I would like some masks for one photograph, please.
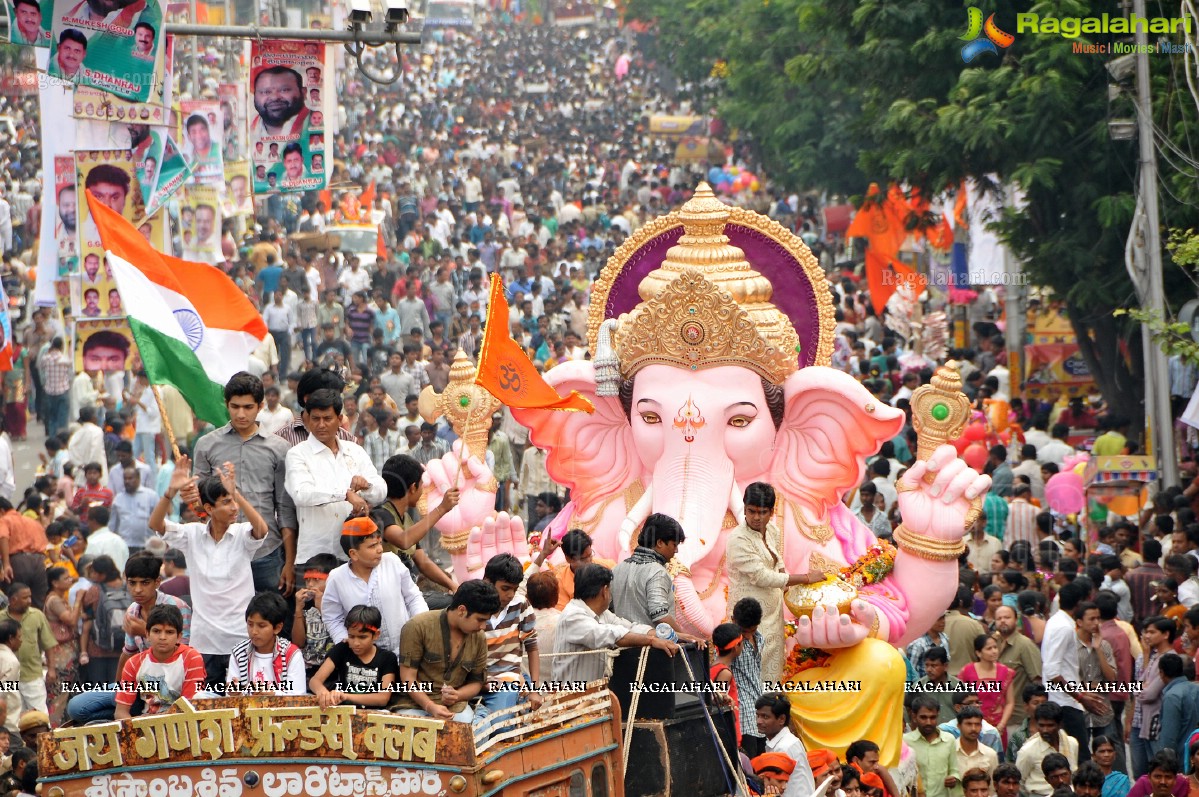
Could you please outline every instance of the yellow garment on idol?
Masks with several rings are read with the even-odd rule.
[[[844,760],[847,747],[857,740],[870,739],[880,746],[880,763],[888,767],[898,766],[900,760],[906,669],[898,652],[884,641],[868,638],[854,647],[836,652],[824,666],[808,668],[788,682],[804,682],[813,686],[822,682],[832,682],[842,688],[826,691],[804,691],[794,688],[787,693],[792,706],[792,718],[799,727],[801,739],[807,749],[827,748]],[[860,684],[860,692],[843,691],[845,682]]]

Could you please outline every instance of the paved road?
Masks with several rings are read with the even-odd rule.
[[[40,461],[38,457],[39,452],[45,452],[44,443],[45,439],[44,428],[41,424],[30,421],[27,426],[27,440],[12,443],[15,469],[15,480],[16,488],[13,500],[14,504],[19,502],[26,488],[32,486]]]

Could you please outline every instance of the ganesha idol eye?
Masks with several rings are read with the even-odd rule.
[[[653,425],[661,423],[661,418],[657,413],[651,412],[643,412],[640,417],[646,425]]]
[[[745,428],[755,419],[744,415],[733,416],[728,422],[728,425],[737,428]]]

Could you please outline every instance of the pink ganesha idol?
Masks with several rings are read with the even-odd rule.
[[[798,615],[783,672],[763,675],[797,682],[858,681],[858,692],[791,691],[791,698],[806,744],[841,753],[860,737],[879,741],[884,765],[900,762],[904,665],[895,648],[921,635],[948,605],[957,585],[956,557],[990,480],[967,467],[948,442],[960,434],[969,412],[955,369],[945,368],[913,398],[913,419],[920,436],[918,461],[897,484],[903,523],[894,536],[899,550],[879,542],[840,500],[863,480],[865,458],[902,430],[904,414],[875,398],[849,375],[830,367],[835,323],[829,287],[815,258],[799,238],[766,217],[721,203],[704,183],[682,209],[648,223],[616,251],[592,289],[589,323],[590,360],[561,363],[545,377],[563,396],[574,390],[593,401],[595,413],[513,409],[515,418],[530,429],[531,443],[548,451],[547,471],[572,492],[557,529],[581,528],[594,538],[596,556],[619,561],[631,553],[640,524],[652,512],[666,513],[681,522],[687,537],[671,565],[677,602],[675,616],[689,631],[707,638],[731,611],[725,545],[730,532],[745,520],[741,498],[747,484],[763,480],[776,488],[781,555],[788,573],[822,572],[837,574],[814,587],[792,587],[786,603]],[[490,513],[495,480],[477,457],[471,456],[458,508],[439,523],[460,579],[474,577],[495,552],[510,551],[527,561],[529,553],[520,519]],[[457,476],[450,456],[429,466],[427,505],[434,506]]]

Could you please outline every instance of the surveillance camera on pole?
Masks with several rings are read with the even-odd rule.
[[[372,14],[371,0],[350,0],[350,10],[349,19],[351,24],[355,30],[362,30],[372,21],[373,13]]]
[[[387,20],[387,30],[394,31],[401,25],[406,24],[409,20],[409,12],[406,0],[386,0],[387,6],[386,18]]]

